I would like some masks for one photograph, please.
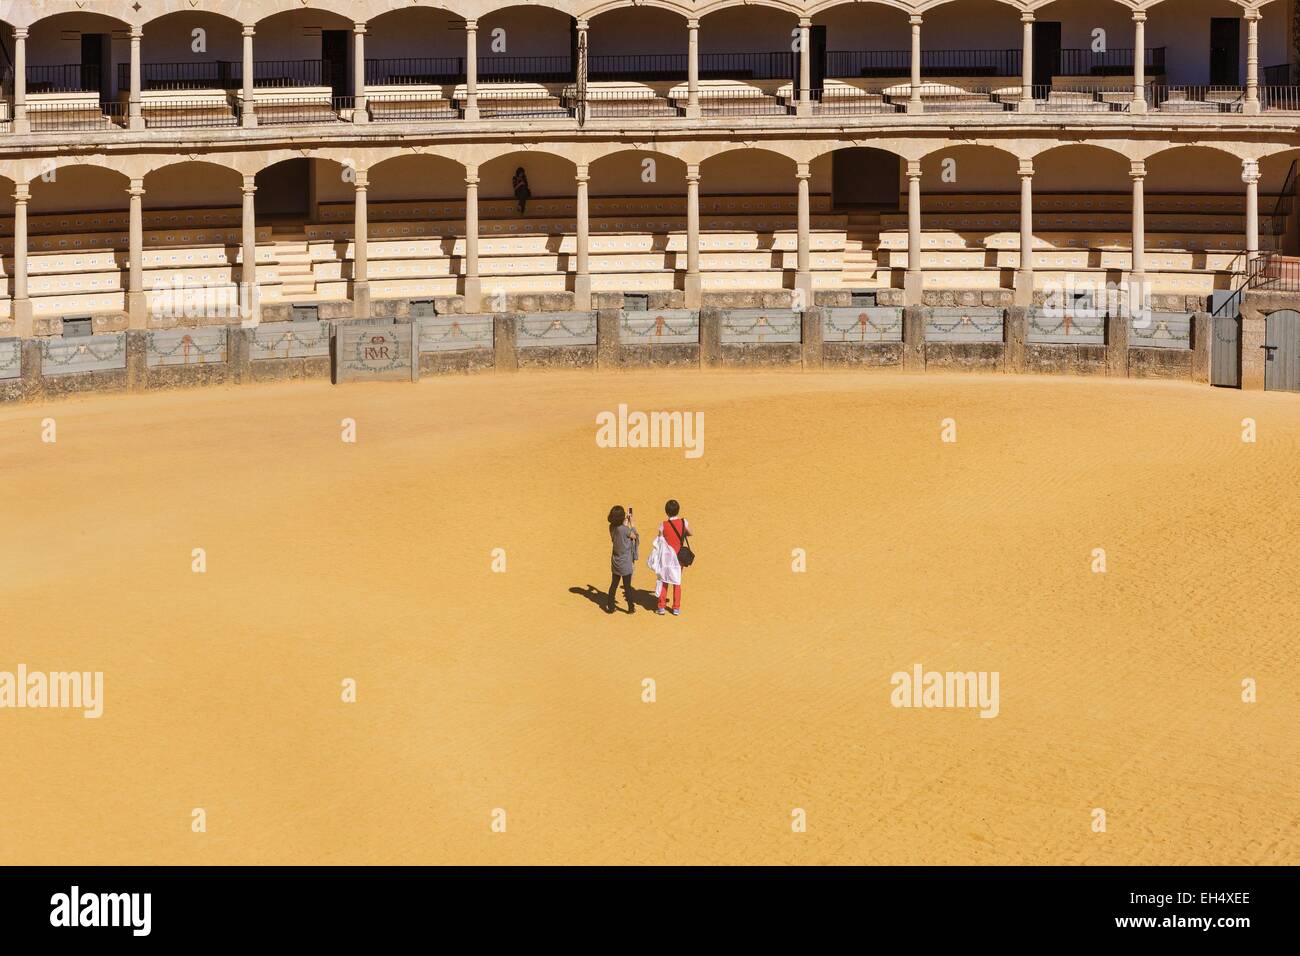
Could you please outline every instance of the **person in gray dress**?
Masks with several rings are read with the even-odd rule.
[[[609,531],[612,544],[611,563],[611,583],[608,589],[606,611],[613,614],[616,609],[615,594],[621,578],[625,598],[628,604],[628,613],[634,613],[633,594],[631,580],[634,567],[634,548],[637,537],[636,529],[630,524],[628,515],[623,507],[615,505],[610,511],[608,517]]]

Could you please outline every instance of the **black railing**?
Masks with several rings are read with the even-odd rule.
[[[120,102],[105,102],[92,104],[74,103],[43,103],[39,109],[30,109],[27,115],[31,130],[35,132],[62,131],[94,131],[123,127],[126,121],[127,104]]]
[[[102,70],[98,64],[72,64],[28,66],[26,70],[27,92],[32,94],[86,92],[101,92],[102,78]]]
[[[353,109],[354,97],[333,97],[325,100],[313,98],[281,99],[256,104],[256,114],[258,126],[335,123],[343,120],[346,112]]]
[[[235,64],[231,61],[188,61],[168,63],[145,63],[141,65],[141,90],[180,90],[213,89],[229,90],[239,86],[235,80]],[[118,89],[128,89],[130,84],[130,64],[124,63],[118,65]]]
[[[143,107],[142,114],[146,128],[177,128],[232,127],[239,125],[241,112],[239,103],[230,104],[223,101],[218,104],[208,100],[187,101],[183,99],[171,99],[161,102],[150,102]]]
[[[1274,249],[1279,251],[1282,247],[1282,241],[1287,231],[1287,222],[1292,212],[1297,188],[1297,169],[1300,161],[1293,161],[1289,169],[1272,215],[1271,221],[1272,233],[1275,240]]]
[[[686,79],[688,72],[688,55],[684,54],[644,54],[588,55],[588,79],[594,81],[613,81],[618,80],[641,81],[671,80]]]
[[[255,61],[254,66],[254,86],[266,88],[286,88],[307,86],[316,87],[333,87],[335,83],[346,79],[346,75],[337,75],[340,71],[332,61],[317,59],[303,60],[289,60]],[[243,76],[242,62],[231,63],[232,71],[232,82],[237,86],[242,86]]]
[[[1018,49],[990,50],[922,50],[921,76],[1019,76],[1022,71],[1022,51]],[[826,55],[826,75],[835,78],[877,77],[882,78],[911,76],[911,52],[907,50],[894,51],[828,51]]]
[[[451,84],[464,82],[466,75],[465,61],[463,57],[451,57],[433,58],[410,58],[367,59],[365,66],[365,81],[367,85],[412,85]]]
[[[1134,75],[1135,51],[1131,48],[1112,48],[1100,53],[1089,49],[1064,49],[1057,51],[1052,63],[1052,75],[1071,77],[1094,76],[1117,76]],[[1144,59],[1144,71],[1149,75],[1159,75],[1165,73],[1165,48],[1146,48]]]
[[[555,56],[491,56],[479,58],[477,65],[479,82],[566,82],[573,79],[573,68],[571,58],[567,55]]]
[[[792,52],[778,51],[765,53],[700,53],[699,58],[699,72],[701,79],[792,79],[797,68],[796,54]]]

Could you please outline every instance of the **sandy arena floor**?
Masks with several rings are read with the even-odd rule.
[[[1077,379],[680,371],[676,373],[544,373],[427,380],[417,386],[308,384],[111,397],[0,409],[0,669],[103,670],[106,704],[98,721],[67,710],[0,710],[0,863],[1273,863],[1300,863],[1300,398],[1169,384]],[[607,508],[632,503],[644,530],[670,495],[680,499],[698,537],[681,618],[606,613],[577,590],[608,585]],[[618,406],[705,411],[705,454],[596,447],[594,416]],[[1000,713],[891,707],[890,675],[919,663],[927,669],[1000,672]],[[1241,442],[1242,418],[1258,420],[1258,443]],[[959,441],[940,443],[940,421],[955,418]],[[42,418],[57,420],[57,444],[40,442]],[[206,548],[208,573],[191,572],[191,549]],[[340,441],[342,418],[357,420],[357,444]],[[792,548],[807,549],[807,573],[791,572]],[[1258,703],[1241,702],[1242,679],[1258,681]],[[1106,549],[1107,573],[1091,573],[1092,549]],[[358,681],[358,702],[340,701],[343,679]],[[207,833],[191,833],[192,809],[206,810]],[[507,572],[491,572],[492,549],[506,549]],[[807,833],[791,832],[792,809],[806,810]],[[493,809],[506,809],[507,832],[491,832]],[[1093,808],[1106,810],[1106,833],[1092,833]],[[642,703],[642,679],[656,681],[657,701]],[[642,557],[635,583],[653,587]]]

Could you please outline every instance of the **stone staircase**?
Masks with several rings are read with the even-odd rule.
[[[882,269],[876,257],[879,245],[882,226],[881,213],[863,211],[849,214],[847,220],[845,248],[841,284],[843,289],[860,290],[888,288],[890,284],[890,276],[888,268]]]
[[[272,240],[274,248],[274,256],[281,281],[280,298],[286,301],[313,301],[317,296],[317,286],[306,233],[301,225],[272,227]]]

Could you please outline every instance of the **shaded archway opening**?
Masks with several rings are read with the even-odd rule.
[[[176,11],[159,17],[145,25],[141,49],[141,89],[147,104],[150,92],[173,91],[232,90],[238,86],[239,69],[242,65],[242,26],[229,17],[201,11]],[[129,90],[129,62],[118,66],[118,87]]]
[[[944,4],[925,13],[921,34],[921,76],[928,86],[952,85],[967,89],[1011,86],[1006,81],[1023,75],[1023,36],[1017,10],[999,0],[962,0]]]
[[[873,210],[897,212],[901,209],[900,188],[903,160],[898,155],[885,150],[868,147],[849,147],[836,150],[830,154],[832,207],[837,210]]]
[[[823,57],[825,78],[851,82],[854,86],[874,90],[887,86],[893,79],[910,77],[911,67],[911,37],[907,14],[896,8],[877,3],[850,3],[834,7],[818,14],[814,19],[810,39],[814,68],[819,55]]]
[[[1274,237],[1277,250],[1287,256],[1300,256],[1300,208],[1296,200],[1300,175],[1300,150],[1291,150],[1267,157],[1260,162],[1261,231],[1265,228],[1264,217],[1267,213],[1269,233]]]
[[[753,84],[766,92],[774,92],[783,83],[799,83],[799,55],[795,52],[798,33],[797,18],[787,11],[765,6],[728,7],[706,15],[700,20],[699,41],[699,73],[701,81],[742,81]]]
[[[495,11],[480,19],[477,36],[476,57],[479,84],[559,84],[576,82],[578,32],[576,19],[560,11],[538,6],[513,6]]]
[[[254,86],[264,88],[295,88],[327,91],[334,99],[354,96],[354,35],[352,22],[339,14],[315,9],[296,9],[271,15],[256,24],[254,72]],[[242,63],[237,70],[242,84]]]
[[[589,32],[588,78],[591,83],[672,83],[686,80],[688,73],[688,32],[683,18],[678,14],[657,7],[622,7],[602,13],[590,21]]]
[[[1242,7],[1231,0],[1180,0],[1176,3],[1166,0],[1150,9],[1145,29],[1146,43],[1149,47],[1163,49],[1165,70],[1174,108],[1193,111],[1198,103],[1216,103],[1227,90],[1240,88],[1245,84],[1247,30]],[[1260,29],[1260,64],[1287,62],[1285,31],[1280,28],[1272,30]],[[1284,18],[1284,12],[1269,10],[1274,3],[1263,7],[1265,17]],[[1165,97],[1157,95],[1157,100],[1163,103]],[[1193,105],[1181,107],[1182,101]]]
[[[264,168],[255,175],[256,194],[254,200],[257,222],[275,224],[285,227],[321,222],[320,210],[322,205],[352,201],[355,197],[356,171],[352,168],[331,160],[314,157],[296,157],[279,161]]]
[[[382,94],[385,87],[408,88],[413,86],[454,85],[466,81],[466,43],[465,20],[456,14],[443,10],[412,7],[384,12],[367,22],[365,77],[368,95]]]
[[[104,13],[60,13],[38,21],[32,26],[26,44],[26,89],[34,108],[43,96],[52,95],[65,98],[77,94],[88,94],[93,104],[113,99],[127,87],[118,87],[119,65],[129,63],[130,49],[126,23]]]

